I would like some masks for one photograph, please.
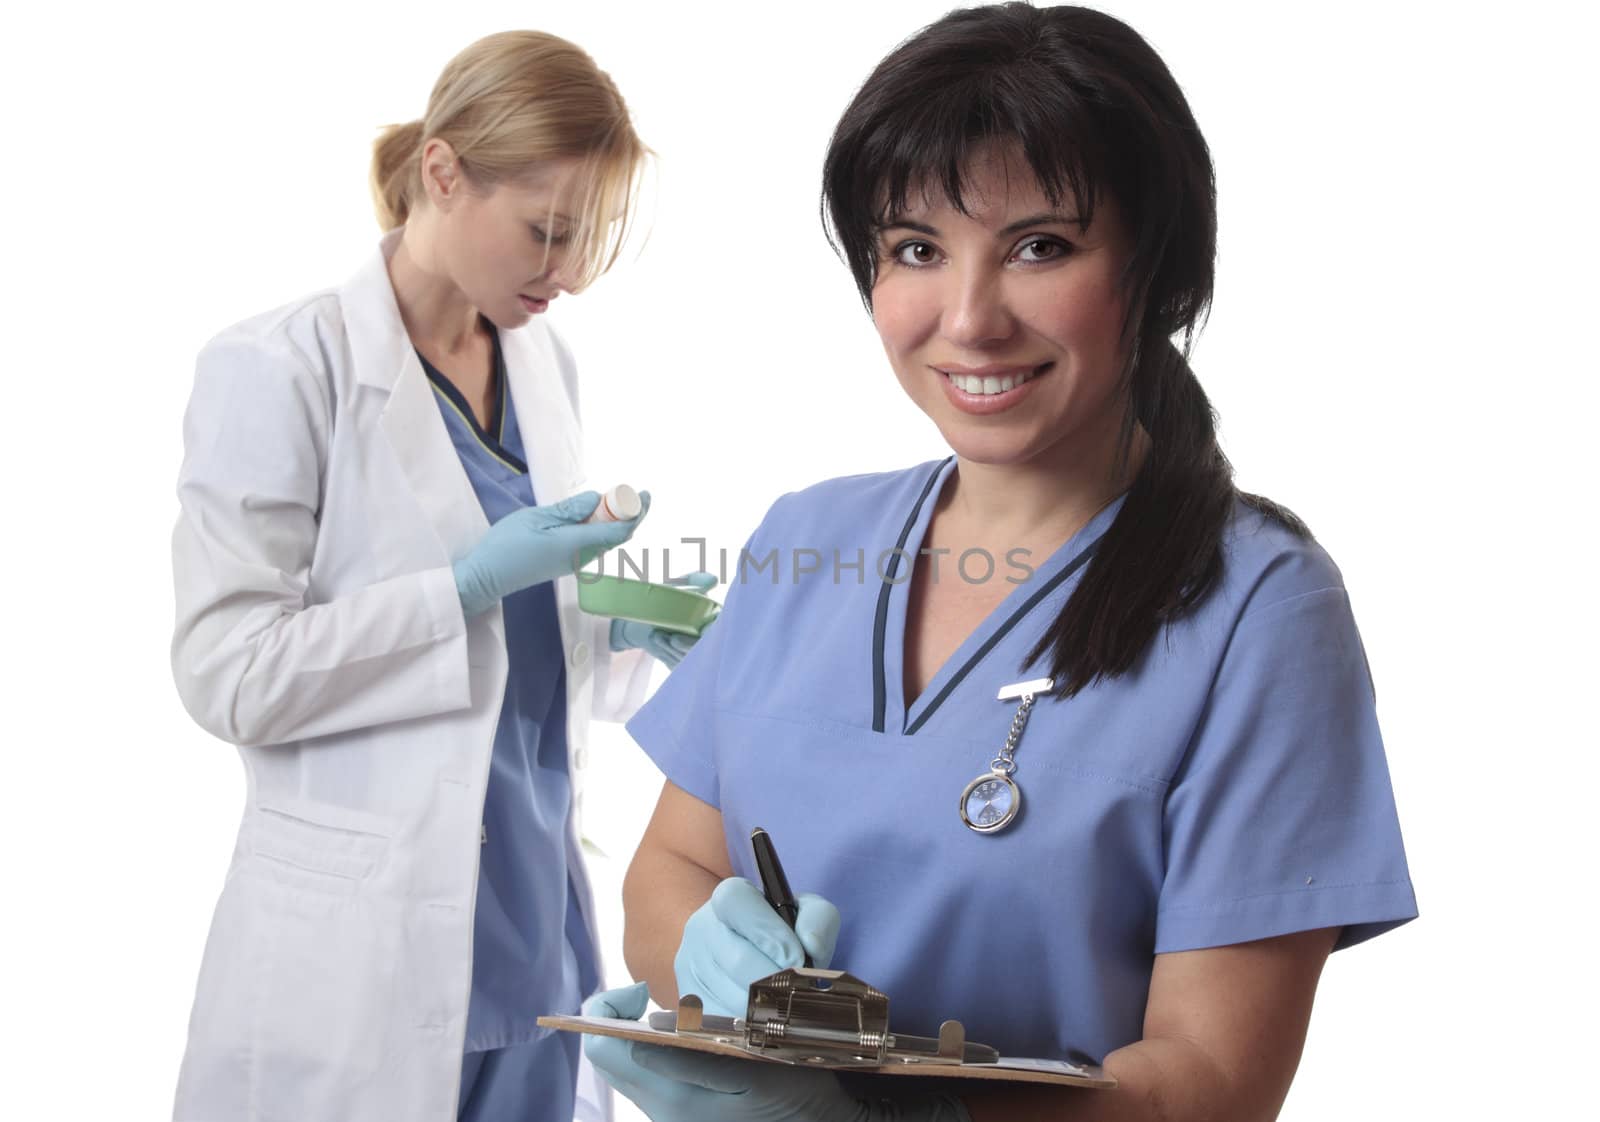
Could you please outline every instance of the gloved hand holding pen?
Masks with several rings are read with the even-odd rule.
[[[817,969],[829,967],[840,929],[840,916],[834,905],[820,896],[806,893],[797,897],[799,911],[792,930],[757,888],[744,878],[723,879],[709,898],[687,921],[674,963],[678,995],[693,993],[701,997],[707,1014],[742,1018],[747,1010],[749,987],[753,982],[784,969],[801,966],[808,953]]]
[[[469,618],[489,609],[502,598],[545,581],[571,574],[595,555],[627,541],[649,509],[649,493],[639,493],[643,509],[637,517],[626,521],[586,521],[600,503],[600,493],[588,490],[553,504],[528,507],[515,511],[495,522],[477,545],[453,565],[457,589],[465,615]]]

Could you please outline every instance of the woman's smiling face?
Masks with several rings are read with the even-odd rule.
[[[965,215],[936,188],[911,192],[905,209],[890,215],[878,238],[879,264],[872,295],[873,318],[890,361],[906,393],[933,420],[952,449],[964,459],[985,464],[1019,464],[1054,455],[1072,456],[1115,440],[1124,416],[1122,323],[1125,302],[1117,284],[1127,243],[1114,207],[1103,200],[1096,205],[1093,223],[1083,229],[1069,201],[1053,207],[1015,146],[989,144],[965,170]]]

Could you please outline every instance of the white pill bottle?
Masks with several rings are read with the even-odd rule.
[[[638,517],[642,512],[642,502],[638,493],[634,488],[625,484],[619,484],[603,494],[594,511],[586,521],[597,522],[627,521]]]

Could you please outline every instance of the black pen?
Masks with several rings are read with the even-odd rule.
[[[798,905],[793,895],[771,839],[764,829],[758,827],[752,830],[751,841],[765,899],[793,931],[798,917]],[[804,960],[803,965],[808,968],[814,966],[811,956],[803,950]]]

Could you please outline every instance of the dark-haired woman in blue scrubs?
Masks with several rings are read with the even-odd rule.
[[[823,171],[827,216],[905,393],[937,426],[952,454],[903,471],[833,480],[778,500],[746,548],[752,564],[734,581],[718,626],[628,727],[668,779],[626,885],[628,962],[643,984],[592,1000],[592,1013],[639,1016],[648,989],[664,1006],[693,991],[715,1012],[742,1014],[748,984],[809,955],[889,993],[894,1031],[932,1036],[946,1017],[1004,1054],[1102,1063],[1117,1090],[918,1088],[898,1079],[867,1092],[830,1074],[589,1038],[590,1058],[655,1120],[1266,1119],[1276,1116],[1297,1065],[1324,960],[1416,915],[1366,660],[1339,569],[1293,514],[1235,488],[1207,400],[1173,337],[1190,337],[1212,294],[1217,214],[1209,153],[1180,90],[1160,58],[1124,23],[1088,9],[1007,5],[954,12],[901,45],[871,74],[837,125]],[[757,825],[775,839],[802,905],[793,930],[760,898],[747,839]]]

